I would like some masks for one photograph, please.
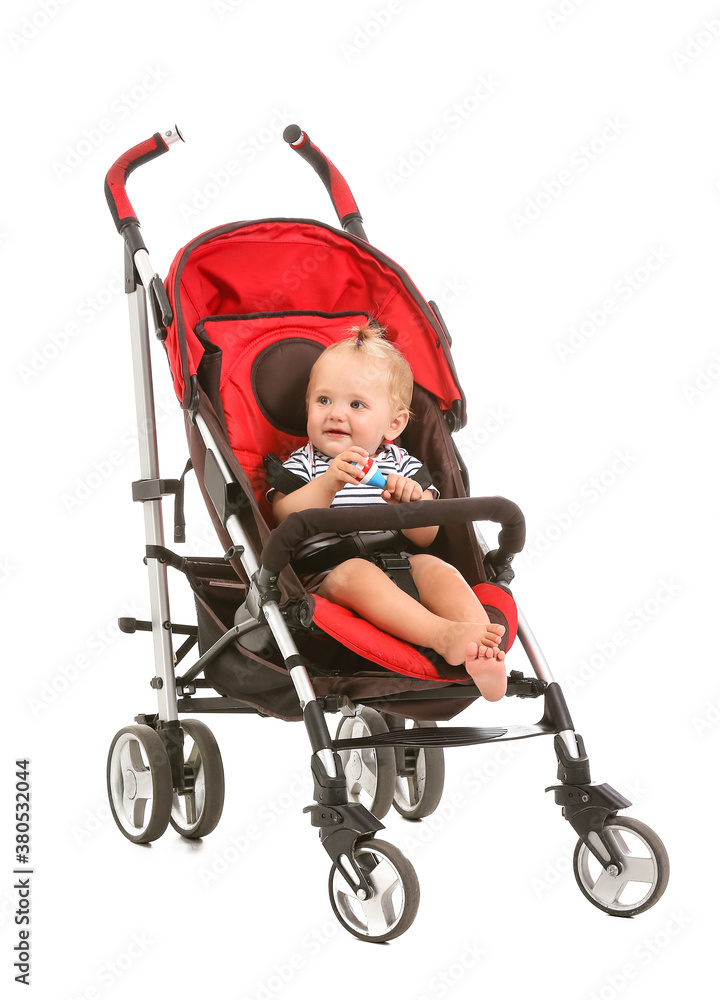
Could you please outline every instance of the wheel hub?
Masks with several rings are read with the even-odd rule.
[[[352,751],[345,767],[346,777],[350,778],[354,781],[358,781],[361,776],[363,768],[361,756],[357,751]]]
[[[137,793],[137,780],[135,774],[132,770],[129,769],[124,772],[124,797],[131,800],[134,799]]]

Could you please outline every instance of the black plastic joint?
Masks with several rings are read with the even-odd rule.
[[[255,587],[257,603],[259,607],[263,607],[266,603],[273,602],[279,604],[281,597],[281,592],[276,582],[278,577],[270,578],[271,582],[262,585],[259,581],[261,571],[257,571],[252,578],[252,583]]]
[[[556,736],[554,741],[555,751],[558,762],[557,778],[564,783],[576,785],[589,783],[591,780],[589,759],[586,753],[582,737],[576,732],[575,736],[580,756],[576,758],[569,756],[564,742],[560,736]]]
[[[548,686],[545,692],[545,709],[542,723],[556,733],[574,730],[574,726],[562,691],[558,683],[553,681]]]
[[[314,798],[316,802],[324,807],[341,806],[346,805],[348,801],[346,780],[340,768],[340,777],[329,777],[318,756],[313,756],[310,761],[314,784]],[[339,758],[335,755],[335,759],[339,762]]]
[[[165,496],[177,493],[181,485],[179,480],[173,479],[153,479],[151,480],[140,480],[132,483],[132,493],[133,501],[138,502],[144,502],[161,499]]]

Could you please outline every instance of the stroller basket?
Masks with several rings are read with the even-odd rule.
[[[549,789],[579,838],[572,865],[579,888],[589,901],[610,915],[629,916],[653,907],[666,889],[670,867],[662,841],[644,823],[618,813],[631,803],[609,785],[593,782],[583,738],[575,729],[564,695],[510,591],[513,556],[524,546],[524,516],[511,500],[470,497],[468,475],[451,437],[466,421],[466,401],[452,360],[450,335],[435,303],[425,300],[404,270],[368,242],[359,209],[341,173],[299,127],[290,126],[284,139],[320,174],[342,227],[306,219],[268,219],[224,225],[198,236],[177,253],[165,283],[153,269],[125,184],[133,169],[163,154],[182,137],[176,127],[156,134],[121,156],[106,175],[106,198],[124,245],[138,424],[148,431],[140,437],[140,478],[132,491],[144,509],[151,620],[121,619],[123,631],[152,633],[156,707],[116,733],[108,755],[107,782],[112,814],[122,834],[137,844],[159,839],[169,825],[185,838],[207,837],[221,819],[225,788],[221,753],[209,727],[188,714],[250,713],[303,723],[311,748],[313,800],[306,810],[331,861],[330,904],[341,925],[364,941],[383,942],[406,932],[418,912],[419,888],[414,868],[396,847],[376,837],[391,806],[405,819],[420,820],[438,807],[443,789],[444,748],[552,735],[558,779]],[[304,588],[291,563],[298,542],[320,533],[394,532],[423,525],[441,526],[428,551],[457,567],[493,621],[505,625],[502,649],[522,649],[533,673],[510,671],[506,696],[543,700],[543,715],[534,725],[437,726],[483,701],[464,667],[451,666],[432,650],[407,644]],[[350,326],[373,318],[410,363],[414,377],[413,414],[402,443],[429,466],[441,499],[390,506],[306,510],[291,514],[276,528],[266,496],[265,460],[270,454],[286,456],[305,439],[304,394],[310,369],[322,350],[346,335]],[[165,353],[186,421],[191,464],[222,547],[217,557],[185,557],[165,548],[162,500],[182,494],[182,481],[160,477],[154,404],[150,320]],[[168,567],[183,574],[194,596],[198,624],[177,625],[170,615]],[[491,552],[475,524],[486,519],[500,524],[497,547]],[[325,716],[342,713],[334,738]]]

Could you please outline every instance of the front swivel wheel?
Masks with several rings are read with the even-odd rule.
[[[667,852],[660,838],[647,826],[634,818],[615,816],[607,820],[603,828],[605,835],[609,837],[622,861],[621,871],[614,865],[604,867],[582,839],[578,842],[573,859],[574,874],[581,891],[596,906],[611,915],[629,917],[647,910],[657,902],[665,891],[669,876],[669,862]],[[596,849],[607,856],[599,837],[591,832]]]
[[[331,868],[329,883],[330,901],[336,916],[345,929],[360,939],[376,943],[387,941],[404,933],[414,921],[419,904],[419,884],[413,866],[395,846],[380,840],[371,839],[355,845],[354,858],[370,887],[370,894],[364,899],[362,891],[355,889],[349,876],[337,861]]]

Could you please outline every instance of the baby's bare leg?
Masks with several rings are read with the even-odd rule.
[[[504,697],[507,683],[503,652],[497,648],[505,630],[503,626],[491,624],[487,614],[472,590],[461,575],[455,568],[428,554],[421,554],[411,557],[413,575],[421,600],[435,613],[454,622],[452,650],[444,656],[450,663],[463,662],[454,658],[462,647],[466,669],[485,698],[491,702]],[[459,623],[477,623],[486,627],[485,637],[470,635],[468,629],[478,627]]]
[[[465,663],[469,643],[487,642],[487,652],[493,657],[504,630],[501,626],[472,622],[449,621],[436,614],[398,588],[377,565],[362,559],[351,559],[336,567],[323,581],[317,591],[320,595],[355,612],[380,629],[405,641],[432,648],[454,666]]]
[[[459,572],[451,565],[433,556],[426,554],[419,554],[410,557],[412,575],[422,604],[436,615],[452,622],[481,624],[486,626],[484,638],[476,636],[475,640],[485,646],[497,646],[500,642],[505,630],[503,626],[490,623],[487,613],[473,591]]]
[[[318,589],[318,594],[337,604],[353,611],[387,633],[409,642],[437,649],[438,635],[444,630],[448,623],[404,592],[375,564],[367,560],[357,558],[348,560],[333,569],[323,581]]]

